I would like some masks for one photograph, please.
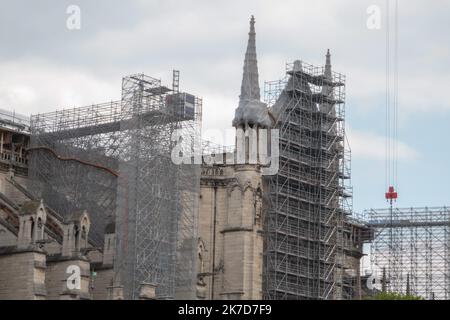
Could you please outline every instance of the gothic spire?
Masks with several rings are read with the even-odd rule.
[[[243,75],[239,105],[235,112],[235,116],[233,122],[232,121],[234,127],[245,127],[248,125],[255,125],[261,128],[268,128],[272,126],[273,122],[266,104],[260,101],[260,94],[259,81],[255,40],[256,35],[254,26],[255,20],[252,15],[250,22],[250,29],[247,49],[244,62]]]
[[[331,79],[331,56],[330,51],[328,48],[326,56],[325,73],[324,75],[329,79]]]
[[[240,99],[239,106],[244,106],[248,101],[255,100],[260,100],[260,94],[258,70],[257,62],[256,45],[255,20],[253,15],[250,21],[250,29],[248,42],[247,49],[245,56],[243,72],[243,77],[242,81]]]
[[[324,76],[326,80],[331,81],[332,81],[332,75],[331,56],[329,48],[327,51],[326,58],[326,62],[324,70]],[[332,86],[329,84],[325,84],[322,89],[322,93],[328,96],[329,95],[332,93]]]
[[[326,60],[323,77],[324,75],[324,84],[322,87],[322,94],[327,97],[332,99],[333,97],[333,88],[332,83],[333,79],[332,75],[331,56],[330,51],[328,48],[326,56]],[[322,112],[328,113],[334,110],[334,106],[332,104],[326,103],[322,103],[319,107]]]

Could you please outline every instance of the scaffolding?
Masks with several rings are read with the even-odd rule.
[[[174,145],[182,140],[172,140],[175,131],[182,133],[178,135],[183,141],[183,152],[191,152],[194,145],[194,140],[200,137],[201,114],[202,108],[201,99],[186,93],[179,92],[179,72],[174,70],[172,88],[162,85],[160,80],[141,74],[132,75],[122,78],[122,101],[107,103],[31,116],[31,148],[30,173],[32,191],[45,200],[48,205],[65,216],[69,215],[75,210],[87,210],[92,220],[92,239],[97,247],[102,247],[104,230],[108,222],[115,221],[116,229],[115,285],[123,285],[125,298],[136,299],[143,284],[156,285],[156,297],[160,299],[191,298],[195,295],[197,234],[196,215],[198,203],[200,168],[191,164],[175,165],[170,157]]]
[[[31,132],[29,168],[30,188],[36,197],[44,199],[47,205],[66,218],[74,212],[85,209],[89,212],[92,223],[90,237],[94,244],[99,247],[103,246],[103,236],[106,225],[114,220],[116,201],[117,177],[113,173],[118,171],[118,161],[120,153],[118,141],[123,138],[119,129],[121,105],[119,101],[35,115],[31,116]],[[95,165],[101,165],[104,169],[100,169]]]
[[[266,237],[264,248],[264,287],[263,291],[265,299],[339,299],[343,298],[344,256],[343,228],[345,216],[351,213],[350,162],[350,152],[346,145],[344,124],[345,114],[345,76],[331,71],[331,66],[317,67],[297,61],[286,65],[286,77],[282,80],[265,83],[265,99],[277,121],[276,126],[280,131],[280,157],[278,174],[267,178],[269,197],[269,209],[266,215],[265,229]]]
[[[403,208],[383,209],[371,209],[363,212],[368,225],[375,230],[375,238],[371,246],[371,258],[372,270],[385,284],[386,290],[391,292],[416,295],[426,299],[450,299],[450,208],[443,207],[439,208]],[[381,278],[384,273],[385,279]]]

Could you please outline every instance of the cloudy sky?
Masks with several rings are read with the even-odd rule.
[[[385,1],[362,0],[208,1],[137,0],[133,1],[106,0],[88,1],[50,1],[0,0],[0,107],[28,115],[73,106],[79,106],[119,99],[122,75],[143,72],[171,84],[171,69],[181,70],[181,88],[204,98],[203,129],[229,129],[237,105],[250,15],[254,13],[256,20],[257,42],[261,87],[264,81],[283,78],[285,63],[298,59],[319,65],[324,63],[326,49],[331,49],[333,69],[347,75],[347,130],[353,155],[352,167],[355,210],[360,211],[367,208],[385,206],[384,134],[385,130]],[[450,28],[450,1],[399,0],[399,193],[398,206],[434,206],[449,205],[450,159],[449,143],[450,131],[450,44],[448,32]],[[382,11],[380,31],[367,29],[367,8],[376,4]],[[77,5],[81,11],[80,30],[67,29],[67,7]]]

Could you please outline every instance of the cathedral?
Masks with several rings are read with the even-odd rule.
[[[236,130],[236,152],[223,152],[223,163],[202,163],[195,212],[194,260],[192,264],[193,284],[182,297],[203,300],[320,299],[361,299],[362,291],[360,264],[368,227],[351,218],[351,207],[345,205],[353,197],[346,186],[351,176],[347,173],[343,110],[345,78],[331,70],[331,54],[327,53],[325,67],[316,67],[297,61],[287,67],[286,80],[277,82],[273,101],[262,101],[257,60],[255,22],[252,16],[244,63],[241,90],[232,125]],[[98,213],[87,209],[62,212],[50,205],[54,199],[39,197],[30,185],[31,142],[34,138],[26,118],[21,119],[4,113],[0,117],[0,299],[128,299],[124,277],[117,277],[118,265],[121,257],[118,250],[123,244],[122,234],[118,234],[118,221],[110,217],[99,223]],[[160,299],[158,281],[140,281],[136,299]],[[56,159],[65,165],[74,160],[55,154]],[[272,156],[269,164],[261,155],[270,151]],[[170,295],[170,289],[164,298],[179,298],[176,294]],[[276,163],[276,173],[266,171]],[[78,159],[80,165],[94,165]],[[116,171],[108,169],[108,174],[117,175]],[[241,151],[243,161],[237,161]]]

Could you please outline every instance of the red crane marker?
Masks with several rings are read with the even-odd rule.
[[[391,201],[395,200],[394,201],[398,198],[398,194],[395,190],[393,186],[390,186],[388,191],[385,195],[386,199],[390,201]]]

